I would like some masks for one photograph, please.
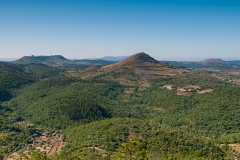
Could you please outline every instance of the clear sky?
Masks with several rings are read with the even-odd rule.
[[[0,0],[0,58],[19,58],[26,55],[62,55],[68,58],[97,58],[105,56],[122,56],[129,55],[140,52],[144,52],[159,60],[200,60],[208,58],[240,59],[240,0]]]

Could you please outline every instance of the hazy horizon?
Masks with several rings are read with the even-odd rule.
[[[46,1],[36,0],[2,0],[0,3],[0,19],[1,23],[0,28],[0,58],[20,58],[24,56],[37,55],[62,55],[69,59],[76,59],[97,58],[105,56],[128,56],[143,51],[158,60],[176,60],[197,61],[209,58],[220,58],[224,60],[240,60],[240,1],[234,0],[157,0],[123,0],[119,1],[109,0],[67,0],[58,1],[50,0]]]
[[[152,57],[159,61],[184,61],[195,62],[199,62],[207,59],[212,58],[214,59],[219,58],[225,61],[227,61],[240,60],[240,59],[231,59],[216,57],[208,57],[201,59],[202,58],[196,59],[158,59],[154,57]],[[79,60],[88,59],[90,60],[101,59],[105,57],[110,57],[108,56],[104,56],[102,57],[85,58],[71,58],[65,57],[66,59],[71,60]],[[0,61],[4,61],[9,62],[22,58],[23,57],[17,58],[1,58],[0,56]],[[112,57],[124,57],[128,58],[127,57],[132,55],[129,55],[125,56],[109,56]],[[55,56],[53,55],[33,55],[36,56]],[[28,56],[27,54],[26,56]],[[31,54],[30,56],[32,56]]]

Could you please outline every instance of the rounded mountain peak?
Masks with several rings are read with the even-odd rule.
[[[153,66],[157,64],[158,64],[162,63],[158,61],[153,58],[147,54],[143,52],[139,52],[141,53],[137,53],[125,59],[114,64],[109,65],[102,67],[105,69],[113,69],[128,67],[138,68],[141,67],[141,68],[146,67]]]
[[[143,52],[139,52],[141,53],[137,53],[129,57],[122,61],[137,61],[150,62],[156,63],[160,62],[154,59],[154,58]]]
[[[201,64],[216,64],[217,63],[222,64],[227,62],[219,58],[209,58],[203,61],[201,61]]]

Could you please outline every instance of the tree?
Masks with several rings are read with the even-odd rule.
[[[0,134],[0,144],[6,142],[7,140],[7,135],[5,134]]]
[[[8,137],[6,134],[0,134],[0,159],[3,159],[4,156],[1,154],[2,149],[1,148],[1,144],[6,142]]]
[[[33,151],[29,156],[24,154],[22,156],[20,159],[21,160],[55,160],[52,158],[48,157],[46,153],[39,152],[35,151]]]
[[[119,156],[120,160],[122,158],[132,160],[149,160],[148,156],[147,158],[146,148],[147,150],[147,145],[145,141],[141,138],[131,138],[129,142],[125,143],[120,146],[120,158]]]

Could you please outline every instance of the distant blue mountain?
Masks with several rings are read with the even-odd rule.
[[[0,58],[0,62],[1,61],[9,62],[17,60],[17,58]]]
[[[124,59],[128,57],[129,56],[105,56],[100,59],[102,59],[108,61],[119,61]]]

